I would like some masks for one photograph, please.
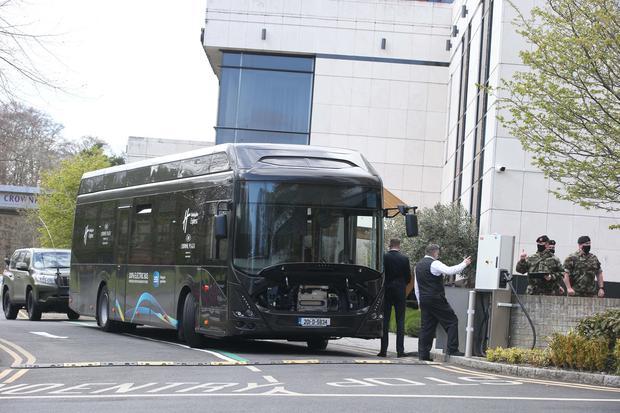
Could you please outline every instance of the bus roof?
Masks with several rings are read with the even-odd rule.
[[[278,158],[282,159],[293,158],[306,158],[342,161],[361,168],[372,175],[379,176],[370,164],[359,152],[347,149],[305,145],[279,144],[238,143],[236,144],[222,144],[180,153],[163,156],[97,170],[84,173],[82,179],[114,173],[196,158],[201,156],[218,153],[226,153],[233,162],[230,162],[233,169],[250,169],[255,166],[257,162],[267,158],[271,159]]]

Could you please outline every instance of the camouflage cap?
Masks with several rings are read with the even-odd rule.
[[[536,239],[536,243],[550,242],[549,241],[549,237],[546,235],[541,235]]]
[[[556,245],[556,241],[554,240],[549,240],[549,244],[552,245]]]
[[[585,235],[578,237],[578,244],[583,244],[591,241],[589,236]]]

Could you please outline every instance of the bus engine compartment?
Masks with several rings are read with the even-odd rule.
[[[352,311],[358,311],[369,306],[374,300],[380,287],[379,282],[372,282],[380,280],[381,274],[375,271],[352,265],[320,264],[313,266],[306,264],[288,264],[268,268],[262,271],[260,275],[264,276],[265,283],[257,289],[253,296],[259,306],[271,311],[310,313],[340,313]]]

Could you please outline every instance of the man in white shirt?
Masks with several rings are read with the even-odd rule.
[[[437,244],[431,244],[426,249],[424,258],[417,263],[415,270],[416,276],[415,291],[421,313],[421,327],[419,335],[418,348],[419,360],[431,361],[430,353],[438,322],[444,328],[448,336],[448,342],[446,351],[448,355],[464,355],[459,351],[458,334],[458,319],[445,297],[444,283],[443,276],[457,274],[463,271],[471,262],[471,257],[465,258],[462,263],[449,267],[438,260],[440,248]]]

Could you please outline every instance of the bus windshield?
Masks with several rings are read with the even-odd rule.
[[[376,188],[308,185],[303,184],[253,182],[242,183],[241,201],[237,210],[237,220],[234,265],[245,273],[256,274],[265,268],[276,264],[300,262],[356,264],[379,270],[378,251],[379,226],[381,222],[380,190]]]

